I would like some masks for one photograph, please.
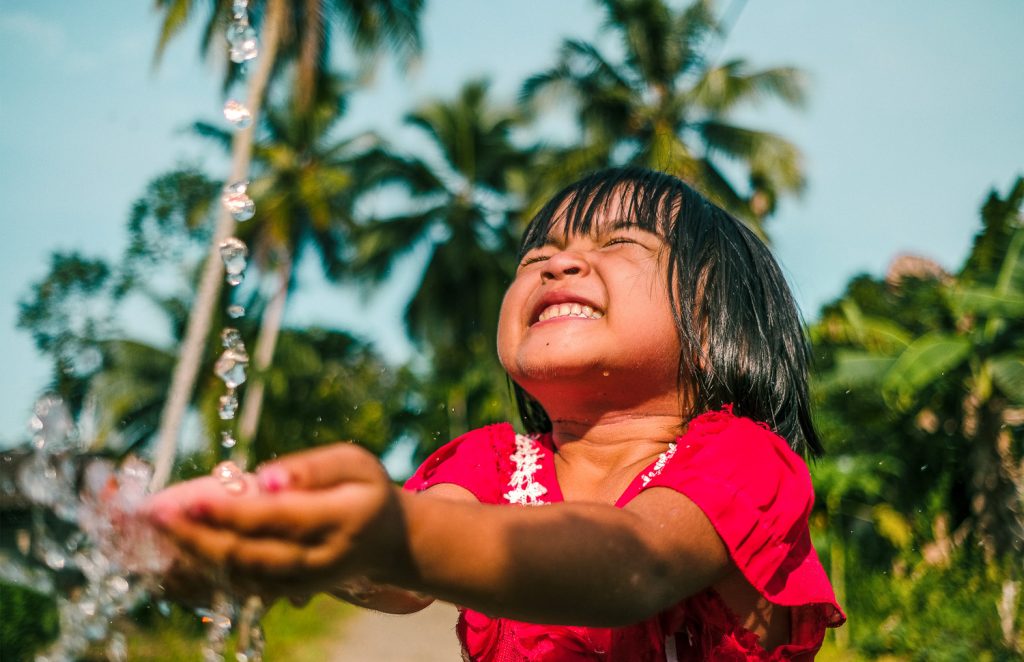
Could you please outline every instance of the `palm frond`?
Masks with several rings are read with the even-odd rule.
[[[750,72],[746,60],[735,59],[721,65],[708,69],[688,94],[688,101],[710,113],[720,115],[730,112],[738,106],[744,104],[756,105],[772,99],[779,99],[791,106],[802,107],[806,100],[806,81],[804,72],[793,67],[779,67]]]
[[[351,244],[351,256],[349,260],[348,269],[356,278],[379,282],[385,278],[395,263],[425,239],[434,222],[443,217],[444,207],[436,207],[421,212],[372,220],[359,227],[353,232]]]
[[[191,131],[196,135],[208,139],[227,151],[231,150],[232,138],[232,134],[219,126],[203,121],[197,121],[192,124]]]

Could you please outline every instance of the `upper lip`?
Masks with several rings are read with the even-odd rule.
[[[539,299],[532,309],[529,324],[532,325],[538,321],[540,315],[547,307],[558,304],[569,303],[576,303],[590,307],[594,310],[604,312],[604,308],[586,297],[568,290],[561,289],[547,292]]]

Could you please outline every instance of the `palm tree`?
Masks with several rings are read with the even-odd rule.
[[[251,2],[254,15],[262,20],[262,48],[256,69],[248,84],[248,106],[253,118],[258,118],[272,73],[281,68],[276,54],[295,55],[295,35],[300,35],[298,84],[301,98],[308,99],[313,95],[306,85],[317,77],[309,72],[323,67],[327,60],[329,42],[326,38],[329,24],[322,19],[331,15],[346,28],[358,53],[377,53],[385,45],[406,53],[419,51],[418,19],[423,0],[377,0],[365,2],[310,0],[300,3],[294,0],[267,0],[263,3]],[[226,209],[218,212],[212,245],[203,270],[195,303],[190,316],[178,362],[172,376],[167,404],[162,415],[153,482],[154,487],[162,486],[170,473],[181,425],[197,375],[204,343],[209,332],[221,285],[222,264],[216,247],[235,232],[235,221]],[[157,7],[164,17],[156,52],[158,58],[166,44],[194,17],[194,3],[188,0],[158,0]],[[234,134],[232,145],[232,165],[229,182],[247,178],[253,141],[254,124]],[[212,37],[226,27],[232,4],[226,0],[216,0],[204,32],[203,47],[206,51],[214,42]]]
[[[407,116],[405,121],[425,133],[435,153],[423,158],[394,156],[380,182],[399,185],[409,193],[408,212],[371,221],[358,228],[351,268],[356,275],[375,282],[387,275],[395,263],[414,248],[427,244],[430,253],[422,278],[405,312],[408,335],[429,354],[435,380],[441,385],[451,429],[465,429],[467,423],[501,417],[504,412],[501,392],[506,386],[493,349],[500,298],[513,272],[516,238],[513,223],[521,204],[510,188],[518,170],[526,165],[529,153],[512,144],[511,131],[521,119],[517,111],[494,106],[488,99],[488,83],[475,80],[464,85],[454,100],[429,102]]]
[[[778,196],[799,192],[805,184],[800,154],[790,142],[774,134],[740,126],[730,121],[730,114],[741,107],[774,97],[796,106],[804,100],[803,76],[797,69],[784,67],[756,70],[741,58],[714,65],[705,58],[708,47],[721,29],[710,0],[699,0],[683,11],[675,11],[663,0],[601,0],[605,15],[604,28],[618,37],[623,55],[614,60],[589,41],[564,40],[556,66],[527,80],[521,94],[526,102],[538,102],[550,94],[573,101],[581,134],[578,144],[549,151],[532,200],[535,207],[582,172],[610,165],[633,164],[668,171],[698,186],[713,199],[763,235],[763,220],[775,210]],[[748,180],[743,186],[730,176],[728,165],[740,165]]]

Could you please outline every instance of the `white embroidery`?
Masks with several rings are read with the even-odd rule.
[[[665,646],[666,662],[678,662],[678,655],[676,643],[676,634],[671,634],[666,637]]]
[[[542,485],[534,480],[534,474],[541,468],[538,460],[539,450],[534,439],[526,435],[516,434],[516,451],[511,456],[511,460],[516,464],[516,468],[509,481],[510,491],[503,495],[511,504],[528,505],[536,505],[542,503],[538,498],[547,493],[547,489]]]
[[[676,442],[671,442],[666,450],[660,454],[656,462],[651,470],[641,476],[642,484],[645,487],[656,477],[662,472],[667,462],[675,454],[677,446]]]

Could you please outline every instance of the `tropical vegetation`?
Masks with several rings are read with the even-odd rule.
[[[493,346],[498,303],[513,272],[517,236],[540,201],[588,169],[632,163],[674,172],[703,190],[765,237],[771,235],[770,217],[808,178],[798,148],[783,137],[740,123],[738,112],[769,99],[798,107],[806,97],[803,73],[792,67],[759,68],[741,59],[717,61],[723,26],[719,6],[704,0],[683,7],[667,0],[595,0],[605,26],[592,40],[565,40],[547,68],[523,81],[519,100],[497,99],[485,78],[469,80],[454,94],[421,101],[404,118],[420,139],[415,147],[348,130],[345,113],[379,54],[388,51],[407,64],[419,52],[421,0],[250,0],[253,21],[261,33],[261,57],[247,75],[235,64],[225,70],[225,91],[244,85],[256,122],[240,133],[198,120],[192,134],[231,153],[232,170],[224,180],[199,165],[170,169],[142,190],[126,221],[127,248],[117,261],[57,250],[45,277],[32,284],[20,303],[19,324],[52,363],[51,387],[92,424],[92,450],[115,456],[136,453],[178,456],[177,477],[206,472],[221,457],[218,400],[224,385],[212,375],[228,304],[245,305],[246,317],[229,321],[255,349],[240,413],[240,445],[252,463],[318,443],[350,438],[384,457],[412,447],[419,458],[466,428],[516,416]],[[811,522],[816,545],[851,620],[831,636],[823,655],[837,659],[1008,660],[1024,656],[1024,178],[991,193],[981,209],[981,225],[962,265],[950,271],[920,256],[899,256],[885,276],[859,275],[808,326],[817,361],[813,384],[817,421],[829,452],[812,466],[817,499]],[[303,327],[290,322],[285,304],[298,288],[297,268],[314,259],[328,282],[355,285],[371,293],[403,269],[419,273],[403,315],[414,356],[401,366],[349,330]],[[52,603],[32,593],[1,584],[0,648],[22,660],[54,630]],[[158,0],[157,56],[189,22],[203,24],[202,51],[215,54],[234,3]],[[234,233],[252,250],[246,287],[225,293],[220,257],[209,246]],[[220,208],[221,187],[249,175],[257,215],[241,226]],[[553,104],[571,108],[577,134],[555,141],[544,135],[544,120]],[[172,635],[140,612],[138,641]],[[140,315],[158,329],[140,335]],[[333,54],[352,53],[341,71]]]

